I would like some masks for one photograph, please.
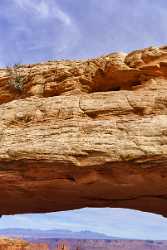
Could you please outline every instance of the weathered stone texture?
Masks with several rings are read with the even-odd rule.
[[[167,216],[167,47],[156,48],[152,47],[147,49],[135,51],[127,55],[123,53],[113,53],[100,58],[84,61],[59,61],[30,65],[21,65],[14,68],[12,73],[12,69],[0,69],[0,75],[0,197],[1,201],[0,213],[5,214],[28,212],[46,212],[78,208],[86,206],[101,207],[105,206],[130,208],[159,213]],[[20,86],[14,84],[18,75]]]
[[[28,243],[28,242],[24,240],[11,238],[7,238],[1,237],[0,240],[0,250],[49,250],[48,245],[43,243]]]

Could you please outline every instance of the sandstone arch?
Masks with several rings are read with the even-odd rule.
[[[98,58],[85,61],[59,61],[30,65],[17,65],[13,74],[7,69],[0,69],[0,197],[0,214],[6,214],[44,212],[50,212],[78,208],[87,206],[96,207],[117,207],[137,209],[167,215],[167,47],[150,47],[150,48],[133,52],[127,55],[123,53],[115,53]],[[18,91],[14,84],[17,71],[24,81]]]

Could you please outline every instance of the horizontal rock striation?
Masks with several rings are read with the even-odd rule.
[[[0,70],[0,188],[0,214],[10,214],[32,212],[49,212],[79,208],[87,206],[94,207],[116,207],[137,209],[167,215],[167,47],[151,47],[147,49],[135,51],[129,54],[121,53],[114,53],[98,58],[85,61],[53,61],[31,65],[15,65],[10,68]]]
[[[41,243],[28,243],[27,241],[19,239],[15,239],[9,238],[0,237],[0,250],[49,250],[49,248],[47,244]]]

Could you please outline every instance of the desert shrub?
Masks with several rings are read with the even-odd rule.
[[[14,64],[14,65],[9,67],[8,65],[7,69],[10,79],[8,80],[8,84],[17,91],[22,92],[23,90],[25,79],[25,78],[18,69],[19,68],[21,67],[21,64]]]

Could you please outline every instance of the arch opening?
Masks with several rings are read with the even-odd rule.
[[[84,250],[89,249],[109,249],[114,250],[121,249],[159,249],[160,245],[164,250],[167,245],[167,238],[166,234],[167,228],[167,219],[159,215],[129,209],[111,208],[105,207],[107,208],[86,208],[53,213],[33,214],[23,214],[3,216],[0,221],[0,241],[2,236],[9,238],[21,238],[30,243],[41,244],[38,249],[42,249],[43,245],[49,249],[59,250],[63,247],[71,250],[80,248]]]

